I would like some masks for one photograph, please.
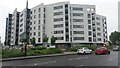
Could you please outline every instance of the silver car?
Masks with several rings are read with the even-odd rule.
[[[119,46],[114,46],[113,49],[113,51],[119,51]]]
[[[77,50],[77,52],[78,56],[80,54],[92,54],[92,50],[87,48],[88,47],[84,47]]]

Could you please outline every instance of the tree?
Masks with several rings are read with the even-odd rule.
[[[114,46],[115,45],[119,43],[117,42],[120,42],[120,32],[115,32],[117,31],[113,32],[112,32],[110,36],[109,35],[110,40]]]
[[[49,39],[46,35],[43,39],[43,42],[48,42],[48,38]]]
[[[56,38],[53,36],[51,38],[51,44],[54,45],[55,45]]]
[[[30,40],[32,45],[34,46],[36,44],[35,41],[36,41],[34,37]]]

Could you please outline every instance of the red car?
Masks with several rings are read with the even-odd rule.
[[[97,48],[95,51],[95,53],[96,55],[101,54],[110,54],[110,50],[105,47],[99,47],[101,48]]]

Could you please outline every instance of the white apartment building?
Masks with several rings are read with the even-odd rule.
[[[44,30],[45,30],[45,35],[47,35],[49,37],[49,41],[48,41],[50,44],[50,38],[53,36],[57,38],[56,43],[60,44],[73,43],[101,43],[99,44],[107,42],[107,32],[106,17],[99,15],[96,14],[96,10],[95,5],[85,5],[75,4],[71,4],[68,2],[61,2],[59,3],[51,4],[47,5],[41,4],[37,6],[32,8],[31,11],[32,12],[31,16],[30,35],[31,38],[34,37],[36,38],[36,43],[42,43],[42,38],[44,34]],[[43,30],[43,25],[45,25],[45,29],[44,28]]]
[[[12,15],[12,19],[11,30],[11,42],[10,40],[11,44],[9,45],[18,45],[18,40],[19,28],[19,11],[18,13],[17,9],[15,9]]]
[[[19,20],[19,41],[20,39],[20,35],[25,32],[26,32],[26,29],[28,29],[30,38],[31,40],[34,37],[36,40],[36,44],[43,44],[43,37],[46,36],[49,38],[48,43],[52,42],[51,41],[51,37],[53,36],[57,39],[56,40],[57,45],[70,45],[71,43],[74,44],[103,44],[107,42],[107,29],[106,18],[107,17],[96,14],[96,10],[95,5],[88,5],[74,4],[70,4],[70,2],[61,2],[57,3],[45,5],[43,3],[34,7],[30,9],[29,10],[28,23],[30,24],[26,24],[26,9],[24,9],[21,13],[20,11]],[[29,26],[29,28],[26,27]]]
[[[118,30],[120,33],[120,0],[118,3]]]

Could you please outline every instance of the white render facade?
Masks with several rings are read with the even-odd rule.
[[[56,43],[59,44],[69,44],[73,43],[87,44],[95,44],[93,43],[99,44],[103,44],[107,42],[107,29],[106,18],[107,17],[96,14],[96,10],[95,5],[88,5],[74,4],[70,4],[70,2],[61,2],[57,3],[45,5],[43,3],[34,7],[30,9],[29,26],[29,35],[31,40],[34,37],[36,40],[36,44],[43,44],[43,37],[46,36],[49,38],[48,43],[52,42],[51,41],[51,37],[54,36],[56,39]],[[24,31],[25,33],[26,27],[26,15],[25,8],[21,13],[20,11],[19,20],[19,44],[20,42],[20,36]]]
[[[119,20],[120,16],[120,0],[118,3],[118,30],[120,33],[120,18]]]
[[[36,43],[42,43],[43,35],[47,35],[49,38],[48,42],[50,43],[50,38],[53,36],[57,38],[56,43],[103,43],[107,42],[107,32],[106,17],[99,15],[96,14],[96,12],[95,5],[85,5],[75,4],[71,4],[68,2],[62,2],[58,3],[52,4],[47,5],[41,4],[31,9],[32,13],[31,15],[32,19],[30,21],[33,23],[30,26],[31,30],[30,31],[30,36],[31,38],[34,37],[36,38]],[[45,28],[44,26],[45,24]]]

